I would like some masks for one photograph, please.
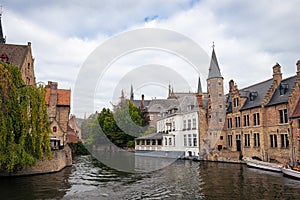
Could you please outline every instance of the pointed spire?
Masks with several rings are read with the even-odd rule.
[[[121,102],[124,102],[125,101],[125,97],[123,89],[121,91],[121,97],[120,98]]]
[[[169,86],[168,93],[168,97],[170,97],[172,92],[171,89],[171,85],[169,81],[169,85],[168,88]]]
[[[213,47],[212,45],[213,49],[211,59],[209,71],[208,79],[215,78],[223,78],[221,74],[217,59],[214,48],[215,46],[213,41]]]
[[[4,44],[6,41],[6,40],[3,35],[2,24],[1,20],[2,16],[2,5],[0,5],[0,44]]]
[[[199,75],[198,83],[197,94],[202,94],[202,89],[200,77]]]
[[[131,83],[130,97],[130,100],[133,101],[134,99],[133,87]]]

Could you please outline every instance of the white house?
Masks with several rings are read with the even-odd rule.
[[[162,145],[162,151],[173,151],[182,152],[184,157],[198,157],[199,152],[199,148],[198,113],[199,109],[197,105],[197,101],[195,95],[187,93],[186,95],[178,98],[178,102],[172,106],[170,106],[167,110],[163,111],[157,121],[157,132],[163,134]]]

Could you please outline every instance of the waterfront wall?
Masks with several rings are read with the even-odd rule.
[[[67,166],[71,166],[72,164],[72,154],[71,149],[67,144],[62,150],[58,150],[52,151],[52,159],[50,160],[46,159],[43,161],[37,161],[36,165],[34,166],[29,166],[19,171],[14,172],[9,174],[4,172],[0,173],[0,176],[15,176],[30,175],[48,173],[57,172],[61,170]]]
[[[236,151],[224,150],[224,149],[220,151],[216,150],[205,156],[204,158],[200,159],[201,160],[211,161],[222,162],[239,163],[244,163],[241,159],[240,154],[241,153]]]

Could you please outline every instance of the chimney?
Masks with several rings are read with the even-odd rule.
[[[203,107],[202,98],[202,94],[196,94],[196,96],[197,104],[199,108]]]
[[[58,99],[57,90],[57,84],[58,86],[57,82],[54,82],[48,81],[48,85],[50,89],[50,95],[49,108],[49,112],[48,114],[50,118],[53,117],[57,116],[56,115],[57,97]]]
[[[141,106],[141,110],[144,110],[144,94],[142,94],[141,98],[142,96]]]
[[[281,67],[277,62],[275,66],[273,66],[273,80],[277,82],[278,85],[280,83],[282,79]]]
[[[235,81],[231,80],[229,82],[229,92],[232,92],[234,89],[234,82]]]

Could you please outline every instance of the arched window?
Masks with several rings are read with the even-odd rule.
[[[57,132],[57,127],[55,126],[54,125],[53,130],[54,133]]]

